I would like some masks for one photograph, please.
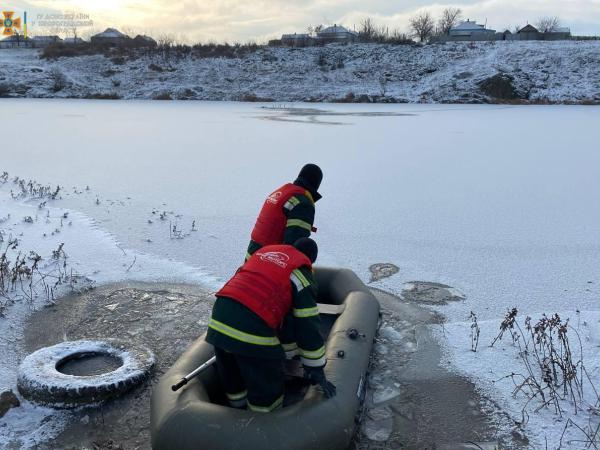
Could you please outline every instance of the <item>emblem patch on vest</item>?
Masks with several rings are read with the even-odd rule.
[[[287,262],[289,261],[289,257],[287,254],[279,252],[274,252],[260,253],[256,253],[262,261],[273,263],[283,268],[287,268]]]
[[[273,204],[277,204],[277,203],[279,199],[282,195],[282,191],[278,191],[273,193],[265,200],[269,203]]]

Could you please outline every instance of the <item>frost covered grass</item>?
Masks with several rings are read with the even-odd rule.
[[[114,237],[98,228],[94,221],[83,214],[60,207],[63,187],[45,185],[15,177],[3,172],[0,178],[0,340],[0,392],[11,391],[17,393],[17,369],[25,356],[23,352],[23,330],[30,314],[53,303],[55,299],[72,292],[93,288],[97,284],[132,279],[143,281],[175,281],[201,284],[215,288],[220,283],[199,268],[123,248]],[[40,407],[21,398],[21,406],[8,411],[0,420],[0,448],[38,448],[61,431],[71,414]],[[75,193],[89,192],[89,189],[74,189]]]
[[[4,50],[0,52],[0,76],[5,96],[26,97],[231,100],[252,101],[261,100],[327,102],[494,103],[500,102],[549,104],[556,103],[599,104],[600,100],[600,41],[546,42],[449,43],[442,45],[413,46],[381,44],[333,45],[315,48],[282,48],[242,46],[206,46],[188,51],[172,48],[147,52],[140,50],[128,50],[126,57],[98,54],[52,59],[40,59],[36,50]],[[486,80],[498,75],[510,80],[508,95],[501,89],[486,90]]]
[[[452,359],[450,366],[472,379],[483,393],[495,400],[500,409],[508,413],[516,425],[529,439],[532,448],[564,449],[571,448],[600,448],[600,358],[598,354],[600,343],[600,312],[569,312],[520,316],[518,309],[512,308],[501,322],[490,320],[478,323],[472,314],[470,322],[449,324],[437,329],[437,334],[446,347],[448,357]],[[479,349],[474,343],[474,336],[480,340]]]
[[[4,316],[4,310],[13,303],[17,301],[25,301],[32,305],[42,297],[46,303],[53,303],[55,299],[55,293],[62,285],[68,285],[73,292],[77,283],[91,285],[90,280],[86,280],[69,270],[67,263],[68,258],[62,242],[53,250],[49,256],[44,258],[35,251],[21,248],[19,235],[14,236],[1,228],[2,223],[8,222],[11,218],[10,213],[0,220],[0,317]],[[49,215],[50,210],[46,209],[47,200],[57,200],[61,187],[44,186],[33,181],[27,181],[16,177],[12,180],[12,184],[15,189],[11,189],[10,193],[13,200],[29,199],[38,201],[43,200],[37,207],[40,212],[44,210],[48,213],[44,219],[47,224],[52,223]],[[34,220],[32,215],[23,216],[23,223],[33,226]],[[0,186],[9,182],[8,172],[4,172],[0,177]],[[51,235],[60,234],[60,229],[56,228]],[[63,219],[68,218],[68,213],[64,213]],[[35,221],[39,220],[39,216],[35,214]],[[61,218],[60,227],[65,226]]]

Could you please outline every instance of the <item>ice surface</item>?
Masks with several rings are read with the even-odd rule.
[[[374,284],[400,293],[404,282],[418,280],[443,283],[461,290],[469,299],[443,308],[449,320],[464,320],[473,308],[482,320],[502,316],[506,308],[525,302],[534,310],[561,308],[566,299],[584,309],[594,309],[600,282],[596,268],[600,265],[600,204],[595,193],[600,192],[598,140],[600,111],[597,107],[560,107],[356,105],[325,105],[318,108],[343,112],[391,111],[416,114],[408,117],[339,117],[346,127],[258,120],[266,111],[249,104],[114,102],[6,100],[0,102],[0,122],[19,137],[20,153],[3,146],[0,167],[16,175],[65,186],[62,205],[81,212],[126,248],[203,268],[222,279],[228,278],[242,261],[249,234],[263,199],[274,187],[293,179],[301,165],[311,160],[322,165],[325,175],[316,220],[321,263],[351,267],[367,282],[370,264],[384,261],[399,266],[399,274]],[[169,223],[176,224],[189,236],[182,239],[169,239]],[[72,186],[82,190],[89,185],[92,190],[74,195]],[[171,213],[163,222],[154,211]],[[135,276],[140,260],[131,270]],[[190,231],[195,219],[197,232]]]

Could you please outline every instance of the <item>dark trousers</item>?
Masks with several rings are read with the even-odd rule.
[[[250,410],[261,412],[270,412],[279,408],[283,405],[284,387],[284,361],[280,359],[272,359],[249,357],[227,352],[215,346],[216,365],[220,378],[231,406],[241,408],[247,405]]]

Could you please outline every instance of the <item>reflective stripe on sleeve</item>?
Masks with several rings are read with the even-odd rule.
[[[303,358],[312,359],[318,359],[324,356],[325,354],[325,348],[324,346],[314,351],[304,350],[306,349],[300,349],[301,355]]]
[[[319,311],[318,307],[310,307],[312,308],[293,309],[293,316],[299,318],[306,318],[310,317],[319,316]]]
[[[297,292],[299,292],[303,290],[305,286],[303,284],[299,277],[294,273],[292,273],[290,278],[296,287]]]
[[[324,346],[316,350],[311,351],[300,349],[301,361],[304,366],[311,367],[323,367],[326,363],[325,348]]]
[[[291,211],[293,208],[299,204],[300,204],[300,202],[296,197],[292,197],[284,204],[284,208],[288,211]]]
[[[282,344],[282,346],[284,350],[286,355],[286,359],[292,359],[299,354],[299,350],[296,342],[291,342],[293,343],[286,343]]]
[[[277,337],[259,336],[243,332],[211,318],[209,322],[209,328],[221,333],[229,337],[237,340],[243,342],[256,345],[271,346],[276,346],[281,344]]]
[[[311,367],[321,367],[325,366],[327,361],[325,356],[322,357],[317,359],[313,359],[302,357],[301,358],[301,362],[304,366]]]
[[[283,343],[282,346],[284,350],[284,351],[288,352],[289,351],[297,350],[298,347],[296,342],[291,342],[293,343]]]
[[[287,219],[286,227],[299,227],[307,230],[310,231],[312,230],[312,225],[305,221],[298,219],[289,219],[288,221]]]
[[[307,287],[311,285],[310,281],[309,281],[299,269],[295,269],[292,273],[292,275],[298,278],[303,287]]]

